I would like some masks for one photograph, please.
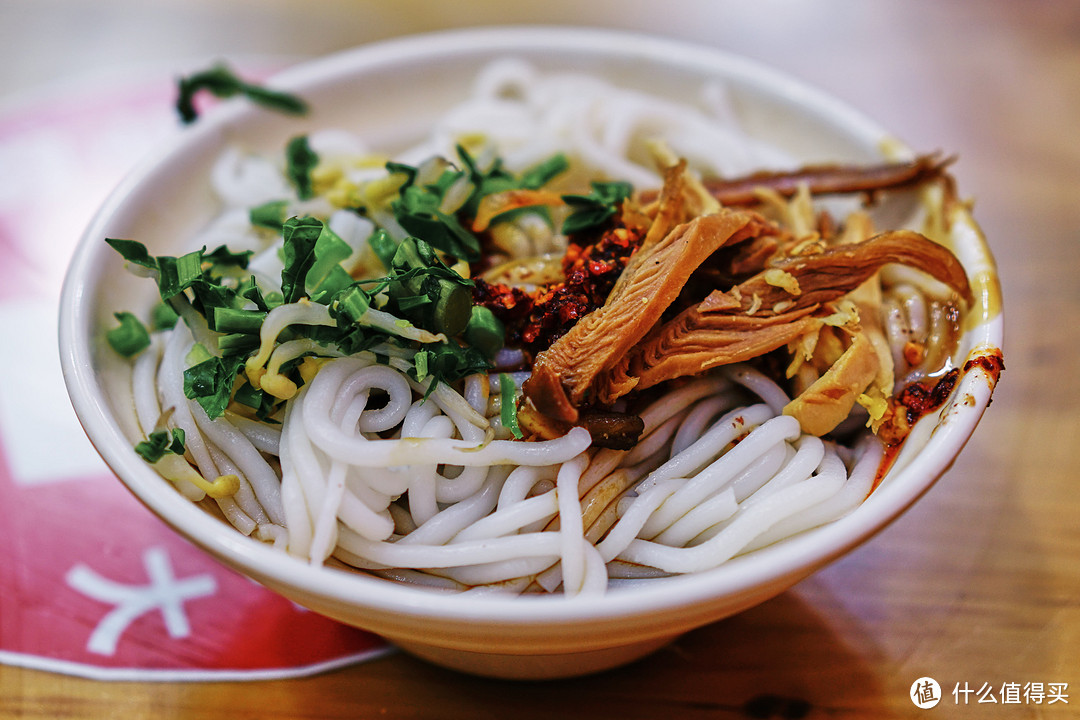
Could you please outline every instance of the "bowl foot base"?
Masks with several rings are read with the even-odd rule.
[[[404,651],[421,659],[446,668],[475,675],[501,679],[540,680],[576,677],[609,670],[642,658],[674,641],[677,636],[670,636],[641,642],[596,650],[553,654],[516,654],[488,653],[426,645],[417,643],[393,641],[395,645]]]

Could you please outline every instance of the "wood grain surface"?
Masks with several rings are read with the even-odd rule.
[[[1080,3],[1002,0],[766,2],[553,2],[543,3],[304,2],[300,0],[162,2],[4,0],[0,13],[0,97],[22,93],[44,84],[151,60],[164,62],[236,52],[282,56],[308,56],[395,34],[474,24],[531,22],[645,29],[746,54],[820,86],[861,108],[919,150],[956,153],[960,192],[976,199],[975,211],[998,258],[1006,309],[1006,370],[986,416],[958,462],[916,506],[870,542],[784,594],[728,620],[694,632],[637,664],[588,678],[544,683],[507,683],[462,676],[398,654],[306,679],[273,682],[162,684],[105,683],[0,666],[0,717],[5,718],[594,718],[905,718],[909,717],[1064,718],[1080,716],[1080,383],[1076,360],[1080,335]],[[1002,704],[956,703],[952,688],[1027,682],[1067,683],[1068,702]],[[936,710],[919,710],[909,699],[910,684],[922,675],[937,678],[946,696]]]

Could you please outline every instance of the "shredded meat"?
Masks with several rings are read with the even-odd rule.
[[[807,166],[792,172],[761,172],[734,179],[704,179],[705,188],[719,201],[726,206],[756,206],[760,201],[759,192],[760,188],[769,188],[784,197],[793,197],[801,185],[807,185],[812,195],[865,193],[872,195],[877,192],[915,186],[941,177],[954,159],[932,154],[920,156],[909,162],[897,162],[866,166],[840,165],[825,165]],[[647,202],[655,193],[642,193],[642,201]]]
[[[892,359],[877,322],[876,274],[887,264],[902,264],[922,271],[954,290],[962,302],[971,303],[971,289],[959,260],[945,247],[914,231],[900,230],[874,235],[868,217],[855,212],[840,226],[826,213],[813,213],[811,193],[867,193],[915,185],[931,179],[947,183],[946,161],[925,155],[912,162],[869,167],[819,166],[791,173],[759,174],[735,181],[700,181],[686,171],[685,160],[668,165],[660,193],[642,193],[621,207],[624,219],[594,244],[573,242],[563,262],[567,280],[525,298],[520,292],[480,287],[498,313],[526,319],[517,336],[535,355],[518,418],[532,433],[543,436],[586,421],[588,415],[609,410],[623,396],[719,366],[763,358],[786,345],[793,358],[787,372],[802,384],[788,409],[808,433],[825,434],[848,415],[856,401],[868,408],[877,430],[893,380]],[[633,443],[634,428],[620,421],[610,435],[621,445]],[[748,208],[760,202],[783,219],[774,221]],[[553,320],[570,303],[570,316]],[[636,231],[628,244],[626,227]]]
[[[972,296],[963,268],[951,252],[914,231],[891,231],[859,243],[834,247],[812,255],[794,257],[774,264],[773,270],[782,270],[796,279],[800,294],[767,282],[768,269],[726,292],[714,291],[699,304],[688,308],[653,331],[610,371],[603,394],[607,398],[627,385],[629,377],[638,379],[630,387],[647,388],[672,378],[699,373],[711,367],[747,360],[779,347],[806,332],[821,321],[811,313],[832,313],[826,304],[852,291],[888,263],[902,263],[922,270],[953,288],[967,301]]]
[[[637,379],[627,377],[618,388],[605,387],[605,392],[594,398],[586,397],[596,378],[619,364],[656,323],[678,295],[692,272],[719,247],[761,234],[766,224],[757,214],[726,209],[716,214],[702,216],[678,226],[659,239],[650,231],[645,242],[623,271],[603,306],[583,318],[547,349],[537,356],[530,379],[523,386],[524,393],[541,413],[566,422],[576,422],[579,408],[586,400],[607,404],[632,389]]]

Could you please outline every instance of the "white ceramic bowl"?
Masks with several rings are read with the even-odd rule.
[[[449,32],[375,44],[300,66],[275,78],[274,85],[300,93],[314,107],[311,116],[299,119],[260,110],[241,102],[222,104],[131,176],[112,195],[85,234],[71,264],[61,303],[60,341],[65,378],[76,411],[93,444],[122,481],[150,509],[180,533],[229,566],[313,610],[382,635],[412,653],[447,666],[485,675],[528,678],[568,676],[609,668],[640,657],[689,630],[733,614],[772,597],[872,536],[923,494],[955,459],[989,402],[996,376],[977,367],[965,373],[948,408],[920,425],[894,469],[861,507],[837,522],[696,575],[646,581],[594,598],[449,596],[342,571],[314,567],[246,537],[183,498],[131,450],[137,434],[125,363],[103,346],[103,331],[115,310],[149,305],[154,288],[129,276],[103,237],[130,237],[146,243],[154,254],[181,252],[188,236],[217,213],[206,179],[213,158],[234,140],[265,151],[278,151],[289,136],[322,126],[351,128],[378,144],[418,136],[440,111],[459,99],[477,70],[498,56],[518,56],[543,69],[576,69],[674,98],[694,98],[706,80],[723,80],[747,129],[803,161],[875,161],[890,138],[882,128],[834,99],[754,63],[715,51],[652,38],[589,30],[514,28]],[[980,290],[973,321],[963,340],[958,361],[1000,349],[1002,324],[994,263],[980,234],[973,230],[957,250]]]

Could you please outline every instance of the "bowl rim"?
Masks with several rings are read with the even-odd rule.
[[[596,597],[454,595],[392,583],[381,579],[314,566],[239,533],[186,500],[131,451],[130,444],[114,420],[104,393],[95,380],[91,330],[94,324],[87,298],[94,284],[91,269],[106,246],[101,241],[110,218],[125,209],[136,189],[166,163],[192,145],[211,141],[223,126],[242,121],[259,110],[241,102],[228,102],[214,108],[139,165],[111,193],[82,235],[65,278],[60,301],[59,341],[64,378],[74,409],[93,445],[129,490],[164,522],[213,555],[246,569],[273,586],[300,587],[307,594],[400,616],[486,624],[586,623],[606,618],[638,616],[704,603],[786,578],[801,578],[861,543],[888,525],[932,486],[966,443],[989,401],[994,385],[978,372],[963,375],[955,392],[971,394],[975,402],[954,408],[951,418],[936,428],[925,448],[891,483],[878,488],[870,499],[849,515],[780,544],[756,550],[751,563],[735,559],[711,571],[669,578]],[[892,136],[873,120],[835,97],[749,58],[689,42],[618,30],[554,26],[511,26],[461,29],[414,35],[368,44],[303,63],[271,77],[267,85],[297,92],[312,84],[332,84],[354,73],[377,73],[396,64],[464,55],[486,55],[490,59],[523,50],[617,55],[698,72],[738,78],[814,110],[869,147],[879,147]],[[1000,313],[975,329],[979,344],[1001,348],[1002,321]]]

